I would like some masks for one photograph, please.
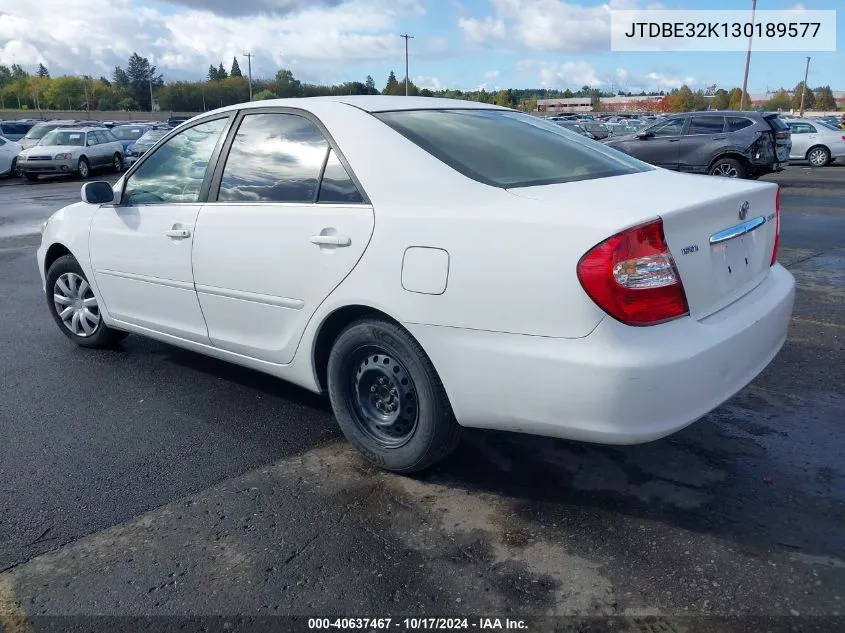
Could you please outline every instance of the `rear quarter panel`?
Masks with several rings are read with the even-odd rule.
[[[356,109],[340,110],[316,104],[313,111],[323,121],[348,160],[374,206],[375,226],[371,241],[360,263],[315,313],[316,321],[343,305],[362,304],[378,308],[401,322],[518,333],[550,337],[578,338],[588,335],[605,315],[587,296],[579,284],[575,268],[580,257],[604,236],[600,227],[584,220],[583,211],[594,205],[591,200],[562,200],[552,205],[519,197],[503,189],[487,186],[462,176],[367,113]],[[413,246],[428,246],[449,252],[447,290],[437,295],[409,292],[402,287],[401,274],[405,250]]]

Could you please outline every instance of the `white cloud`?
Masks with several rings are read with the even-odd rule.
[[[492,70],[484,73],[484,78],[487,79],[495,79],[499,77],[500,75],[500,71],[498,70]]]
[[[610,89],[632,91],[671,90],[685,84],[694,90],[699,82],[695,77],[668,72],[654,71],[641,75],[633,73],[623,67],[607,71],[598,69],[590,63],[583,61],[575,61],[560,63],[532,60],[520,61],[516,67],[518,72],[535,77],[537,79],[523,79],[520,84],[531,85],[539,82],[542,87],[557,89],[579,89],[584,86],[606,90]]]
[[[442,90],[446,88],[445,84],[437,77],[431,76],[417,76],[412,79],[413,83],[420,88],[427,88],[431,90]]]
[[[495,15],[482,18],[461,18],[458,23],[468,41],[475,43],[504,38],[505,34],[513,34],[517,42],[530,49],[559,52],[585,52],[610,51],[610,13],[612,9],[661,8],[662,4],[654,2],[645,4],[642,0],[613,0],[597,6],[588,6],[563,0],[491,0]]]
[[[291,64],[298,71],[322,75],[337,64],[403,59],[403,44],[398,35],[405,19],[425,14],[421,0],[352,0],[309,3],[307,8],[280,15],[261,14],[237,18],[215,15],[207,11],[189,9],[167,14],[155,8],[139,6],[133,0],[87,0],[81,3],[69,3],[65,0],[40,0],[13,14],[0,11],[0,64],[18,63],[30,68],[41,61],[54,73],[110,74],[116,64],[124,65],[133,50],[147,57],[165,73],[165,78],[201,76],[210,63],[222,62],[227,66],[247,48],[254,53],[253,70],[255,75],[272,75],[282,62]],[[415,45],[417,56],[425,54],[429,43],[419,40]]]
[[[505,28],[504,21],[500,19],[495,19],[489,16],[482,20],[478,20],[473,18],[459,18],[458,25],[468,41],[476,43],[482,43],[494,40],[499,40],[505,38]]]

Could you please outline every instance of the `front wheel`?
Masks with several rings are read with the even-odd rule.
[[[444,388],[432,363],[415,339],[404,329],[389,321],[378,319],[364,319],[349,326],[336,338],[328,362],[328,390],[332,406],[340,427],[346,438],[368,459],[386,470],[407,473],[424,470],[448,455],[457,445],[460,428],[455,419]]]
[[[743,179],[746,175],[746,171],[741,162],[731,158],[723,158],[715,161],[711,166],[709,173],[712,176]]]
[[[90,164],[86,158],[80,158],[78,162],[77,172],[78,176],[82,179],[87,179],[90,174]]]
[[[831,157],[829,150],[825,147],[814,147],[808,152],[807,159],[810,164],[814,167],[824,167],[828,165]]]
[[[46,275],[46,299],[52,315],[62,332],[75,343],[83,347],[102,349],[110,347],[125,337],[127,333],[109,328],[102,320],[97,299],[80,265],[72,255],[64,255],[53,262]]]
[[[17,157],[12,162],[10,174],[10,177],[14,177],[19,178],[23,176],[23,172],[17,163]]]

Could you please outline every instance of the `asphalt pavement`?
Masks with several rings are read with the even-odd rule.
[[[0,508],[0,629],[12,630],[27,615],[299,615],[438,616],[463,614],[611,616],[780,615],[806,626],[808,616],[845,614],[845,166],[821,169],[796,166],[766,179],[783,184],[781,261],[795,274],[799,288],[789,341],[771,366],[751,385],[714,413],[674,436],[642,446],[608,447],[505,433],[467,431],[457,452],[434,470],[417,477],[396,476],[371,468],[340,436],[326,400],[269,377],[132,335],[117,351],[97,352],[76,348],[57,329],[47,311],[35,263],[36,227],[54,210],[78,199],[80,182],[0,183]],[[658,631],[686,630],[668,619]]]

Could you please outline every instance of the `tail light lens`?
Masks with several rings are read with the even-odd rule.
[[[596,246],[582,257],[577,267],[577,273],[582,286],[593,301],[609,315],[623,323],[635,326],[655,325],[686,315],[689,311],[684,289],[671,254],[665,241],[662,220],[658,220],[632,228],[609,238]]]
[[[780,203],[781,189],[779,185],[778,186],[775,202],[776,211],[775,214],[775,236],[772,255],[770,263],[770,267],[776,263],[779,249],[780,233]]]
[[[778,131],[776,134],[776,138],[779,140],[787,140],[791,138],[791,132],[789,131]]]

